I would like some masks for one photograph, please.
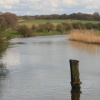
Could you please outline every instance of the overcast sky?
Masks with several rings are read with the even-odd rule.
[[[3,12],[10,12],[14,13],[18,15],[34,15],[49,14],[68,14],[80,12],[87,13],[99,12],[100,14],[100,0],[0,0],[0,11]]]

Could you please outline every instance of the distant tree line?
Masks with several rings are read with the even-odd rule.
[[[97,12],[92,13],[94,14],[89,14],[78,12],[80,13],[75,13],[67,15],[68,14],[64,14],[60,15],[58,14],[44,15],[39,15],[31,16],[27,15],[23,16],[18,16],[25,19],[69,19],[82,20],[91,20],[100,21],[100,14]]]

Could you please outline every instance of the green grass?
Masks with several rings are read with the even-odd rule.
[[[56,35],[61,34],[61,33],[55,30],[48,32],[38,32],[34,33],[34,36],[41,36],[52,35]]]
[[[16,30],[8,30],[10,29],[4,31],[6,32],[4,33],[9,34],[16,34],[14,35],[18,34]]]
[[[50,22],[54,24],[55,25],[59,24],[57,23],[68,22],[65,20],[33,20],[27,19],[29,20],[24,20],[20,22],[18,22],[18,25],[23,25],[24,24],[30,27],[34,24],[37,25],[43,23]]]
[[[23,20],[19,22],[18,21],[18,25],[23,25],[24,24],[30,27],[34,24],[37,25],[41,23],[51,22],[52,23],[55,25],[57,25],[57,24],[65,22],[68,23],[80,22],[85,24],[86,23],[91,23],[95,24],[100,23],[100,21],[93,21],[79,20],[38,20],[26,19],[27,20]]]
[[[8,30],[10,29],[6,30],[2,33],[4,33],[4,36],[1,38],[8,37],[5,39],[9,40],[8,39],[19,37],[24,37],[17,32],[19,31],[13,30]],[[55,30],[52,31],[48,32],[44,31],[45,32],[32,32],[31,35],[34,36],[40,36],[53,35],[57,35],[61,33]]]
[[[21,37],[21,35],[19,35],[19,34],[16,30],[8,29],[3,32],[1,33],[4,33],[8,40],[9,39],[17,37]]]

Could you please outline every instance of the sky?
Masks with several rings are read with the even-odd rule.
[[[3,12],[10,12],[14,13],[18,15],[42,15],[57,14],[69,14],[81,12],[84,13],[88,13],[93,14],[91,13],[96,12],[100,13],[100,0],[0,0],[0,11]]]

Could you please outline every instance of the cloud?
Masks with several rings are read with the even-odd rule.
[[[81,12],[92,13],[96,11],[96,12],[100,12],[99,8],[100,6],[100,0],[96,1],[97,0],[0,0],[0,7],[1,11],[7,12],[5,11],[13,12],[14,14],[14,12],[19,15],[24,15],[28,14],[32,15],[41,14],[51,14],[55,13],[59,14],[68,13]]]
[[[19,0],[0,0],[0,5],[5,5],[10,4],[19,3]]]
[[[4,5],[4,8],[7,9],[12,9],[12,6],[10,5]]]

